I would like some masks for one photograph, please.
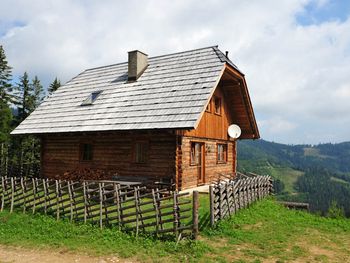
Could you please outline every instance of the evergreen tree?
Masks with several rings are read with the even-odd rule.
[[[6,57],[5,52],[2,46],[0,44],[0,175],[7,175],[8,151],[9,141],[10,139],[9,135],[11,128],[12,113],[9,104],[13,101],[13,96],[10,94],[12,85],[10,81],[12,76],[11,73],[12,68],[8,64]]]
[[[11,90],[11,86],[12,86],[10,82],[12,77],[11,72],[12,68],[8,65],[6,58],[5,52],[2,46],[0,44],[0,100],[3,101],[7,104],[12,101],[12,97],[10,94]]]
[[[43,91],[44,93],[43,87],[40,82],[40,81],[36,75],[32,81],[32,86],[33,94],[34,104],[34,108],[35,108],[40,105],[43,100],[44,96],[43,95]],[[31,111],[32,113],[32,110]]]
[[[20,82],[19,82],[17,87],[19,95],[18,96],[18,105],[19,103],[18,112],[18,123],[19,123],[25,119],[34,108],[34,103],[35,105],[33,94],[33,87],[34,86],[30,85],[29,78],[27,72],[25,72],[21,78],[20,76]]]
[[[50,85],[48,89],[48,91],[49,95],[50,95],[60,87],[61,85],[60,81],[57,78],[57,76],[55,79]]]

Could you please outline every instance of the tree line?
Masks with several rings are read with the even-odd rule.
[[[25,71],[17,83],[13,83],[12,69],[7,60],[4,48],[0,44],[0,176],[7,176],[11,175],[18,176],[37,176],[40,172],[40,140],[33,136],[28,135],[22,136],[10,136],[10,132],[21,123],[24,119],[28,117],[30,113],[42,103],[45,97],[49,96],[61,86],[59,79],[55,78],[48,88],[46,93],[37,75],[32,78]]]
[[[306,202],[310,204],[311,211],[327,216],[330,214],[344,215],[350,218],[350,142],[334,144],[328,143],[314,146],[308,145],[288,145],[275,143],[262,140],[256,141],[239,141],[238,146],[238,170],[245,172],[254,172],[258,174],[269,174],[274,177],[274,189],[277,199],[285,201]],[[290,193],[285,188],[285,183],[292,178],[293,174],[276,174],[280,171],[284,172],[286,169],[273,169],[287,167],[304,172],[298,178],[293,187],[296,192]],[[312,150],[311,154],[306,151]]]

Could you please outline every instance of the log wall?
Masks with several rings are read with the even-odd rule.
[[[227,141],[211,139],[200,138],[194,137],[182,137],[181,156],[181,176],[178,181],[178,188],[184,189],[198,186],[198,173],[197,166],[191,164],[191,142],[200,142],[205,144],[205,168],[204,185],[214,181],[218,179],[219,174],[234,174],[236,171],[236,141]],[[227,144],[227,163],[217,163],[217,144],[223,144]]]
[[[130,176],[160,178],[170,178],[175,176],[175,161],[176,137],[170,133],[164,132],[158,132],[148,133],[106,133],[58,135],[48,135],[43,138],[44,145],[42,155],[42,177],[58,179],[64,172],[85,169],[100,170],[104,171],[111,176],[117,173],[120,176]],[[148,143],[148,147],[147,162],[143,164],[135,163],[134,158],[134,146],[136,141],[143,141]],[[82,143],[91,143],[93,146],[93,161],[81,161],[79,149]]]

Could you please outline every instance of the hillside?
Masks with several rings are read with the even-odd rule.
[[[40,215],[24,214],[20,211],[11,214],[6,211],[0,213],[0,262],[48,262],[48,255],[57,255],[62,254],[62,261],[69,255],[71,259],[81,259],[85,262],[97,262],[97,255],[99,262],[110,262],[131,262],[298,262],[350,262],[350,219],[326,218],[304,212],[289,210],[279,205],[271,199],[266,199],[252,205],[248,208],[240,211],[230,219],[222,221],[213,229],[203,225],[201,229],[199,241],[182,241],[177,244],[173,241],[163,242],[149,237],[135,236],[120,232],[115,228],[105,228],[101,230],[96,226],[73,224],[67,221],[58,221],[48,216]],[[207,196],[201,196],[201,220],[207,217],[208,201]],[[25,261],[17,261],[14,254],[28,255]],[[9,256],[8,250],[17,252]],[[8,254],[1,254],[2,249]]]
[[[339,207],[343,209],[346,215],[350,216],[350,208],[348,204],[350,203],[350,142],[335,144],[303,145],[288,145],[260,140],[254,141],[239,141],[238,146],[238,170],[245,172],[249,171],[261,174],[269,174],[275,178],[275,189],[279,199],[285,200],[309,202],[313,210],[326,214],[331,204],[335,202]]]
[[[239,160],[262,161],[268,162],[273,165],[281,165],[291,167],[302,170],[313,167],[324,168],[331,172],[340,173],[350,173],[350,142],[346,142],[337,144],[321,144],[313,146],[314,145],[288,145],[265,141],[266,140],[258,140],[254,141],[250,140],[239,141],[238,148],[239,155],[238,156]]]

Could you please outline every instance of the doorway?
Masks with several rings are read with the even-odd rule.
[[[196,166],[197,184],[200,185],[205,183],[205,144],[200,142],[192,142],[191,147],[191,165],[192,165]]]

